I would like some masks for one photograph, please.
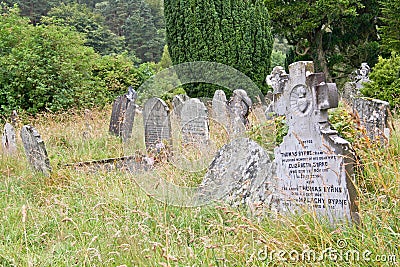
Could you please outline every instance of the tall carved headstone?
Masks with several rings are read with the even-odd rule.
[[[156,98],[150,98],[145,102],[143,110],[143,117],[145,133],[145,140],[146,148],[150,150],[155,149],[162,148],[165,142],[170,143],[171,141],[171,126],[169,113],[169,109],[166,103],[162,99]]]
[[[232,117],[231,116],[232,131],[234,136],[238,136],[242,135],[245,131],[248,124],[248,118],[252,104],[251,100],[243,89],[234,90],[229,102],[229,106],[231,111]]]
[[[228,105],[228,102],[225,94],[224,91],[220,90],[216,90],[213,97],[212,104],[212,118],[218,123],[224,127],[229,134],[231,131],[231,119],[232,113]]]
[[[128,94],[121,96],[117,97],[113,104],[111,117],[110,121],[109,132],[114,135],[121,137],[123,141],[125,141],[130,138],[131,138],[136,106],[135,101],[137,97],[137,94],[133,88],[129,86]]]
[[[278,211],[285,212],[300,212],[304,209],[314,211],[317,215],[327,216],[332,223],[353,219],[358,222],[358,208],[356,204],[357,195],[352,179],[352,159],[348,142],[338,136],[336,131],[332,130],[328,121],[328,109],[338,106],[338,92],[335,84],[325,82],[325,77],[323,73],[314,73],[314,67],[312,62],[297,62],[289,65],[289,78],[284,87],[282,92],[275,95],[275,111],[280,115],[285,115],[289,128],[288,132],[280,146],[275,149],[275,161],[277,169],[277,192],[275,197]]]
[[[35,170],[41,172],[46,175],[50,175],[51,169],[50,162],[48,157],[44,142],[39,134],[35,128],[29,125],[26,125],[22,127],[20,134],[28,161]]]
[[[388,102],[375,99],[371,99],[362,97],[358,97],[353,99],[353,112],[359,116],[361,126],[364,127],[369,138],[374,141],[378,141],[383,144],[388,142],[390,135],[390,129],[388,124],[389,110],[389,104]]]
[[[4,130],[2,136],[2,144],[3,152],[7,155],[12,155],[16,153],[17,152],[16,135],[14,127],[11,124],[7,123],[6,123],[4,127]]]
[[[275,96],[280,95],[283,91],[288,80],[289,75],[286,72],[284,68],[280,66],[275,66],[272,71],[271,74],[266,77],[266,83],[272,87],[273,88],[273,92],[272,93],[268,92],[267,96],[270,101],[270,103],[266,110],[266,116],[269,120],[270,119],[274,116]]]
[[[209,129],[207,109],[204,104],[200,100],[196,98],[192,98],[184,103],[181,113],[181,125],[183,141],[184,143],[201,144],[205,144],[209,139]]]
[[[365,82],[369,82],[369,78],[370,68],[366,62],[362,63],[360,69],[359,68],[356,72],[355,80],[354,81],[356,84],[357,89],[359,89],[363,87],[362,83],[363,84]]]
[[[190,99],[187,95],[183,94],[179,95],[175,95],[173,98],[172,103],[173,113],[180,121],[181,116],[181,112],[183,105],[186,101]]]

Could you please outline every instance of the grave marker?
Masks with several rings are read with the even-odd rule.
[[[246,91],[240,89],[236,89],[238,90],[234,90],[231,98],[229,102],[229,106],[231,111],[232,117],[231,116],[232,131],[235,136],[239,136],[244,133],[249,122],[247,117],[248,117],[252,105],[252,101],[247,95]]]
[[[134,120],[135,112],[136,107],[135,102],[137,94],[133,88],[129,86],[128,94],[121,96],[117,97],[113,104],[111,117],[110,121],[109,132],[114,135],[121,137],[123,141],[128,140],[132,135],[132,129]]]
[[[190,99],[187,95],[183,94],[179,95],[176,95],[174,96],[172,101],[173,113],[180,121],[181,116],[181,112],[183,105],[186,101]]]
[[[360,120],[361,126],[365,128],[368,137],[373,141],[378,141],[382,144],[388,143],[390,136],[390,129],[388,124],[389,110],[389,103],[385,101],[375,99],[371,99],[363,97],[358,97],[353,99],[353,113],[357,114]]]
[[[296,62],[289,66],[289,78],[282,91],[275,94],[275,111],[280,115],[285,115],[289,128],[288,134],[284,138],[282,144],[275,149],[275,162],[277,169],[277,192],[275,196],[277,203],[277,210],[283,213],[300,212],[304,209],[311,210],[319,215],[327,216],[332,223],[339,221],[352,219],[358,221],[358,208],[356,204],[357,194],[352,181],[353,175],[352,157],[348,142],[338,136],[336,131],[332,130],[328,121],[328,109],[338,106],[338,95],[336,85],[332,83],[325,83],[325,77],[323,73],[314,73],[313,62]]]
[[[213,97],[212,104],[212,118],[217,122],[223,126],[229,134],[231,131],[231,116],[232,116],[230,108],[229,108],[227,99],[225,94],[224,91],[220,90],[216,90]]]
[[[21,133],[20,133],[23,144],[25,151],[26,156],[29,162],[34,169],[35,170],[41,172],[46,175],[50,175],[51,168],[44,142],[39,134],[35,128],[29,125],[22,126]]]
[[[7,155],[13,155],[17,152],[16,135],[14,127],[9,123],[6,123],[4,127],[4,130],[2,136],[2,144],[3,152]]]
[[[147,149],[160,149],[164,147],[165,142],[170,143],[171,141],[171,126],[169,114],[169,109],[166,103],[162,99],[156,98],[151,98],[146,101],[143,110],[143,116],[145,132],[145,143]]]
[[[181,125],[183,141],[185,143],[190,143],[195,144],[197,143],[202,144],[206,144],[209,139],[209,129],[207,109],[204,104],[200,100],[196,98],[192,98],[184,103],[181,113]]]

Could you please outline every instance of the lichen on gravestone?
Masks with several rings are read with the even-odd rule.
[[[279,115],[285,115],[289,129],[280,146],[275,149],[275,162],[277,170],[276,175],[278,182],[274,198],[278,204],[276,208],[280,213],[293,213],[310,211],[320,216],[328,217],[332,224],[341,221],[359,220],[358,209],[356,202],[358,197],[353,182],[353,159],[348,142],[338,136],[336,131],[332,130],[328,121],[328,109],[338,107],[338,92],[335,84],[325,82],[325,75],[321,73],[314,73],[313,62],[297,62],[289,65],[289,78],[282,92],[278,92],[275,97],[275,111]]]
[[[44,141],[42,139],[40,135],[34,127],[29,125],[26,125],[22,127],[20,134],[28,161],[34,170],[41,172],[45,175],[50,175],[51,169],[50,163]]]
[[[5,155],[11,156],[15,154],[17,152],[16,135],[14,127],[9,123],[6,123],[4,127],[4,130],[2,136],[2,148]]]

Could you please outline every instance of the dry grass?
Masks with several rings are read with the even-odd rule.
[[[45,115],[25,120],[38,129],[46,143],[53,170],[50,178],[35,174],[28,168],[20,143],[19,153],[12,158],[1,156],[0,165],[0,266],[382,266],[399,265],[400,223],[400,167],[399,163],[400,141],[396,132],[392,138],[390,147],[379,150],[365,150],[362,156],[365,164],[364,172],[359,176],[360,205],[363,224],[359,226],[342,225],[334,228],[308,214],[295,217],[271,217],[260,221],[250,217],[245,209],[233,209],[221,203],[199,208],[182,208],[165,205],[148,196],[138,187],[133,178],[146,182],[146,175],[115,172],[85,173],[62,167],[65,163],[125,155],[137,151],[143,151],[142,121],[139,114],[135,123],[132,142],[124,145],[119,139],[108,134],[110,107],[104,110],[93,110],[89,130],[83,113],[77,112],[55,115]],[[192,186],[199,183],[205,171],[189,172],[173,166],[166,164],[159,167],[158,173],[170,181],[180,185]],[[309,259],[296,255],[308,250],[316,253],[317,259]],[[344,252],[360,251],[360,258],[346,260]],[[83,131],[90,131],[90,139],[83,136]],[[397,263],[393,263],[392,254],[397,256]],[[400,126],[400,120],[395,120],[396,125]],[[361,255],[368,250],[370,255]]]

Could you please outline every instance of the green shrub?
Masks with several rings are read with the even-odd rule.
[[[390,102],[389,103],[392,108],[399,107],[400,105],[400,56],[393,54],[390,58],[385,59],[380,57],[378,62],[373,69],[369,77],[371,81],[370,83],[365,83],[364,87],[361,91],[363,95],[370,97]]]

